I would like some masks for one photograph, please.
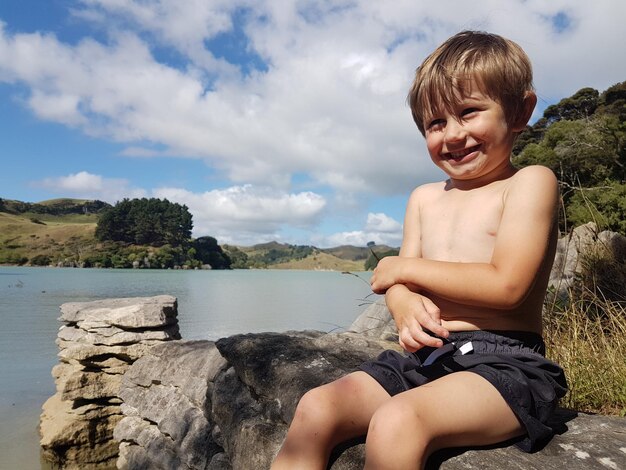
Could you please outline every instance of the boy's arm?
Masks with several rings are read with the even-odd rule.
[[[512,309],[522,302],[530,290],[546,254],[555,218],[558,195],[556,178],[548,168],[533,166],[518,171],[506,195],[502,218],[498,231],[492,258],[489,263],[461,263],[436,261],[420,258],[387,257],[381,260],[372,277],[371,281],[373,292],[382,293],[395,284],[403,284],[429,292],[451,301],[468,305],[507,309]]]
[[[386,304],[394,319],[398,330],[400,345],[409,352],[413,352],[424,346],[439,347],[443,344],[442,340],[433,337],[424,332],[424,328],[442,337],[448,337],[448,331],[441,326],[439,309],[432,301],[420,293],[411,291],[405,284],[397,284],[387,289],[385,293]],[[421,250],[419,204],[419,187],[411,195],[407,204],[403,228],[403,239],[399,255],[403,258],[416,258],[421,256]]]

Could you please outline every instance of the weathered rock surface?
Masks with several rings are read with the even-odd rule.
[[[60,468],[101,469],[114,468],[117,459],[119,443],[113,440],[113,430],[123,416],[120,406],[119,390],[123,375],[134,361],[145,354],[153,345],[171,339],[179,339],[177,319],[177,302],[173,296],[157,296],[148,298],[114,299],[91,302],[62,304],[60,321],[64,322],[57,336],[60,363],[52,369],[57,393],[44,403],[40,423],[41,445],[44,458]]]
[[[147,355],[136,361],[123,378],[119,396],[125,401],[121,408],[125,416],[115,430],[115,439],[121,441],[118,468],[267,469],[281,443],[300,396],[307,390],[356,369],[365,359],[381,352],[387,343],[352,333],[326,334],[319,332],[294,332],[285,334],[273,333],[234,336],[217,341],[170,342],[154,347]],[[347,453],[333,468],[351,468],[350,457]]]
[[[165,343],[134,364],[124,378],[121,389],[125,417],[115,429],[115,438],[123,442],[117,468],[130,469],[152,468],[165,469],[184,468],[222,470],[267,469],[280,446],[300,396],[311,388],[334,379],[354,369],[364,360],[395,344],[356,333],[325,334],[318,332],[292,332],[283,334],[271,333],[232,336],[213,343],[208,341]],[[428,468],[456,469],[551,469],[626,468],[626,420],[622,418],[593,416],[561,410],[554,419],[560,433],[542,451],[526,455],[511,444],[487,449],[448,450],[434,454]],[[364,461],[364,444],[353,442],[336,451],[331,468],[335,470],[361,469]],[[172,364],[177,356],[184,357],[189,369],[194,369],[193,379]],[[363,314],[372,319],[371,310],[383,310],[379,304],[371,307]],[[206,388],[198,383],[207,383],[205,400],[198,399]],[[185,378],[192,381],[181,387]]]
[[[123,378],[120,396],[124,401],[122,409],[125,416],[115,430],[114,437],[121,442],[118,468],[207,468],[211,457],[221,451],[213,436],[214,424],[210,421],[214,378],[225,366],[225,361],[210,341],[174,341],[153,347],[151,351],[135,363]]]
[[[607,231],[599,231],[595,223],[590,222],[575,228],[569,235],[558,240],[554,263],[550,275],[549,286],[555,293],[558,298],[564,299],[568,297],[570,288],[574,282],[576,276],[582,272],[586,260],[591,256],[604,254],[615,260],[616,264],[626,262],[626,237],[618,233]]]

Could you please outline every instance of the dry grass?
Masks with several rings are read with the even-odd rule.
[[[566,407],[580,411],[608,414],[626,415],[626,312],[623,304],[597,299],[597,304],[591,307],[585,302],[580,301],[572,302],[565,309],[551,314],[545,332],[548,357],[560,364],[565,370],[569,385],[569,391],[560,404]],[[605,315],[589,314],[590,309],[601,308]]]
[[[549,357],[564,367],[569,384],[569,392],[561,402],[563,406],[580,411],[626,416],[626,287],[624,283],[626,276],[626,266],[623,259],[617,259],[606,250],[588,252],[582,264],[582,270],[569,291],[569,300],[555,303],[547,308],[545,313],[546,325],[544,332]]]

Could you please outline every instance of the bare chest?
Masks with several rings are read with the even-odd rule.
[[[435,196],[420,208],[420,229],[422,257],[442,261],[465,262],[490,262],[503,211],[503,194],[504,188],[490,188],[486,190],[465,192],[455,191],[447,191]]]

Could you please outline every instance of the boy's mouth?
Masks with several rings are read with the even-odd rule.
[[[480,149],[480,145],[474,146],[457,151],[451,152],[447,152],[443,154],[444,159],[448,160],[461,161],[465,157],[470,154]]]

